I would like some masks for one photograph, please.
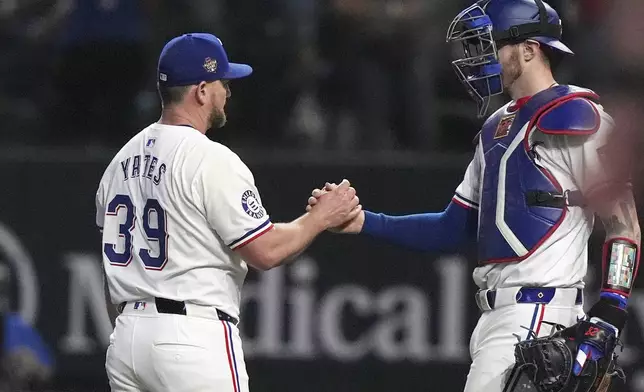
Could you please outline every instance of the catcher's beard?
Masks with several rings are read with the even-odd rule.
[[[519,55],[520,55],[518,46],[514,46],[512,49],[509,60],[504,64],[502,64],[502,72],[501,76],[504,88],[505,89],[509,89],[512,85],[523,73],[523,68],[521,64],[519,59]]]
[[[224,110],[213,106],[213,110],[209,113],[208,120],[209,128],[219,128],[223,127],[226,123],[227,119]]]

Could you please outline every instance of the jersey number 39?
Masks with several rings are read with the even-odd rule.
[[[167,261],[167,244],[166,215],[159,202],[155,199],[148,199],[144,207],[142,216],[144,232],[148,240],[158,244],[158,256],[152,256],[149,249],[140,248],[138,254],[146,269],[157,270],[162,270]],[[124,241],[123,252],[117,252],[116,244],[105,243],[103,250],[112,265],[123,266],[127,266],[131,262],[134,249],[134,245],[132,242],[132,232],[136,226],[136,221],[135,208],[129,196],[120,194],[114,197],[107,207],[106,215],[111,216],[117,216],[120,210],[125,210],[126,217],[125,222],[119,225],[119,237]],[[155,215],[156,222],[152,219]],[[155,224],[151,225],[151,219]]]

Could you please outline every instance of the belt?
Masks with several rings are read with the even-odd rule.
[[[525,304],[547,304],[561,306],[583,305],[583,290],[580,288],[564,288],[542,287],[507,287],[509,288],[489,289],[479,290],[476,294],[476,303],[480,310],[487,311],[505,306],[524,303]]]
[[[239,324],[237,319],[218,309],[209,306],[205,306],[187,303],[180,301],[157,297],[156,297],[150,300],[146,300],[127,302],[122,302],[118,307],[119,313],[123,313],[128,304],[132,304],[132,308],[133,312],[145,310],[148,302],[154,302],[157,313],[182,315],[212,318],[216,315],[216,318],[220,320],[229,322],[235,325]]]

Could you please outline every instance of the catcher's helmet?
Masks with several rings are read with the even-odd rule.
[[[501,68],[498,57],[498,48],[507,44],[514,44],[530,39],[552,48],[565,54],[574,54],[571,50],[560,41],[562,32],[561,18],[553,8],[541,0],[480,0],[458,14],[450,24],[447,34],[447,42],[461,42],[463,47],[463,56],[452,62],[460,80],[464,83],[470,95],[477,101],[479,116],[483,116],[488,109],[490,97],[503,93],[503,86],[501,82]]]

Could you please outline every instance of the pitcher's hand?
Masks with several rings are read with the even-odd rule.
[[[357,211],[357,215],[338,225],[331,227],[327,230],[338,233],[349,233],[354,234],[359,233],[362,229],[365,217],[361,204],[356,207]],[[328,183],[328,181],[322,189],[315,189],[312,191],[312,195],[308,200],[308,204],[305,211],[309,212],[312,211],[314,206],[318,205],[320,198],[324,195],[335,190],[339,186],[334,183]]]

